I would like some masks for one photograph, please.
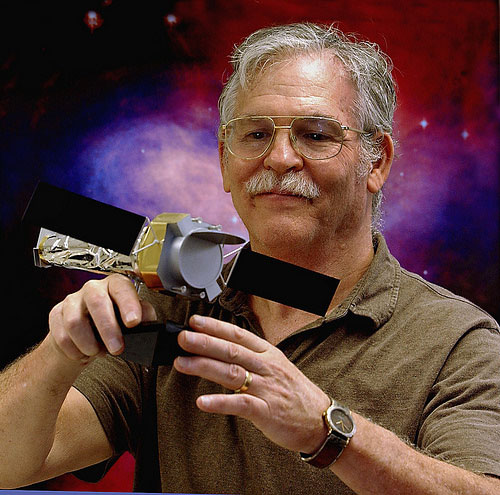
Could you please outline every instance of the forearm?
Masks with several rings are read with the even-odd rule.
[[[28,354],[11,365],[0,375],[0,488],[7,488],[27,484],[42,467],[53,445],[56,421],[63,402],[73,382],[85,365],[84,362],[73,361],[63,356],[53,344],[48,336],[40,345]]]
[[[331,466],[331,470],[347,485],[360,495],[373,494],[452,495],[489,495],[500,492],[500,480],[491,477],[481,476],[422,454],[408,445],[391,432],[366,420],[358,415],[354,415],[357,427],[357,431],[349,444],[336,463]]]

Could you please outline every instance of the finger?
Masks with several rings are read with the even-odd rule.
[[[62,328],[73,344],[83,355],[90,356],[94,356],[99,353],[101,346],[97,340],[89,320],[87,311],[80,296],[77,294],[69,294],[61,304],[61,314]],[[63,335],[60,336],[64,339]]]
[[[251,421],[256,425],[261,423],[268,413],[268,409],[266,403],[261,399],[255,396],[246,393],[244,394],[219,394],[203,395],[197,398],[196,403],[199,408],[204,412],[238,416]]]
[[[115,307],[109,293],[109,279],[98,281],[93,280],[86,283],[82,289],[84,309],[86,308],[101,339],[108,352],[114,355],[120,354],[124,347],[122,332],[116,317]]]
[[[192,357],[179,356],[174,361],[174,366],[178,371],[188,375],[198,376],[218,384],[230,390],[238,390],[246,381],[246,376],[247,370],[241,366],[231,363],[226,363],[203,357],[196,356]],[[253,389],[259,389],[259,384],[260,376],[256,374],[252,374],[252,380],[247,389],[247,393],[251,393]]]
[[[178,342],[181,348],[192,354],[197,355],[231,364],[237,364],[248,370],[263,374],[265,374],[263,367],[264,363],[262,359],[262,354],[257,353],[247,348],[242,345],[203,333],[184,330],[179,333]]]
[[[130,279],[122,275],[115,274],[107,277],[109,295],[118,309],[121,318],[126,327],[130,328],[136,326],[143,320],[142,315],[142,307],[136,290]]]
[[[90,355],[94,355],[94,351],[90,350],[91,354],[87,354],[81,351],[73,341],[72,338],[67,331],[63,319],[63,301],[53,308],[49,314],[49,326],[50,332],[49,334],[58,349],[68,358],[72,360],[86,360]]]
[[[264,352],[269,349],[270,344],[265,340],[261,338],[249,331],[227,322],[221,321],[213,318],[197,315],[193,315],[189,321],[190,327],[206,334],[241,345],[255,352]]]
[[[141,300],[140,299],[141,308],[141,312],[142,316],[141,321],[144,322],[149,322],[156,321],[157,319],[157,315],[155,310],[152,304],[147,301]]]

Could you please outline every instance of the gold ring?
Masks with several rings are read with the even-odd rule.
[[[252,381],[252,374],[247,370],[246,369],[245,379],[241,387],[235,390],[234,391],[235,394],[243,393],[247,391]]]

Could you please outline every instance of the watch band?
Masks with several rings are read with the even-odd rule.
[[[339,457],[349,442],[341,439],[333,434],[329,434],[320,448],[315,453],[308,455],[309,454],[300,453],[302,460],[313,466],[321,469],[326,468],[333,464]]]
[[[324,421],[328,429],[328,433],[326,439],[316,452],[310,454],[300,453],[301,459],[315,467],[323,469],[328,467],[334,463],[340,456],[349,443],[351,437],[355,430],[355,426],[353,423],[353,428],[351,433],[345,436],[334,430],[329,423],[327,417],[328,411],[332,408],[338,408],[346,412],[349,412],[349,410],[332,399],[328,409],[323,414]]]

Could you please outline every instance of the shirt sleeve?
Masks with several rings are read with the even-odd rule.
[[[500,476],[500,386],[500,334],[497,328],[487,329],[482,328],[469,331],[457,343],[444,364],[433,386],[424,410],[423,418],[416,445],[433,456],[474,472]]]
[[[142,412],[142,401],[144,380],[142,368],[138,365],[131,363],[119,358],[108,355],[102,359],[97,359],[82,372],[75,382],[73,386],[85,396],[94,409],[111,445],[115,456],[127,451],[134,453],[137,447],[137,433],[141,430]]]

